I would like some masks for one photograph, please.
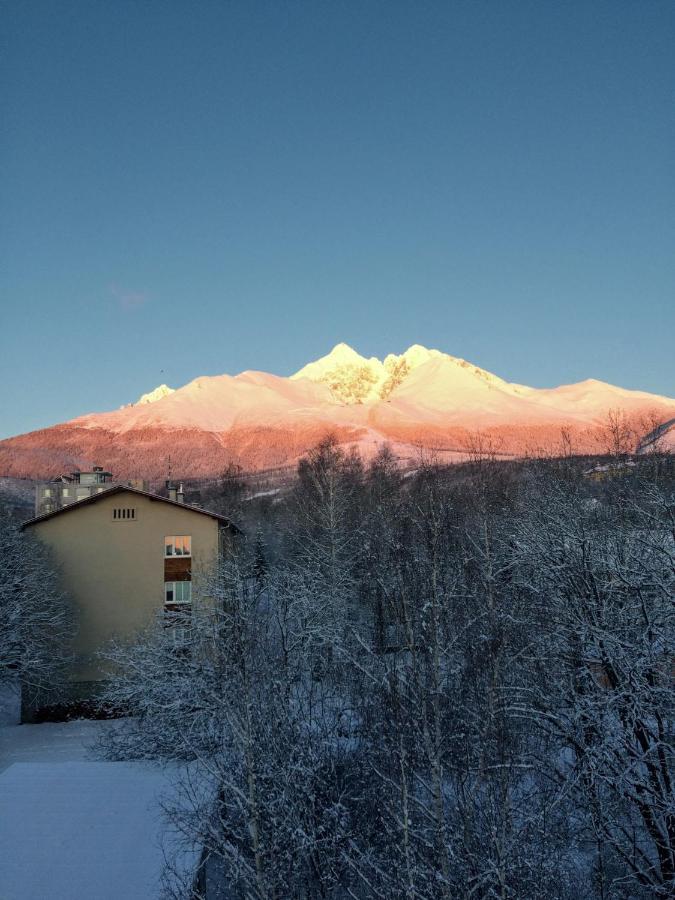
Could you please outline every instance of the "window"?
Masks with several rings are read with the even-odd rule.
[[[44,488],[43,491],[43,495],[46,499],[47,498],[51,497],[52,492],[50,488]]]
[[[136,520],[136,508],[113,508],[113,520],[119,521],[123,520],[125,521]]]
[[[191,581],[181,581],[179,582],[165,582],[165,604],[187,604],[191,603]]]
[[[67,486],[62,489],[62,496],[65,498],[70,496],[70,490]]]
[[[165,556],[169,557],[174,556],[191,556],[191,536],[165,536]]]

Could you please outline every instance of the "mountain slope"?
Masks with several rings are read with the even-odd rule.
[[[111,412],[86,414],[63,424],[0,442],[0,475],[44,477],[72,467],[101,463],[121,477],[162,477],[169,469],[186,477],[217,474],[233,461],[249,469],[291,464],[329,430],[341,441],[358,444],[366,453],[387,440],[402,454],[412,454],[419,445],[461,454],[477,430],[489,434],[504,455],[555,450],[563,427],[572,434],[578,452],[598,451],[598,433],[609,410],[622,410],[643,434],[675,417],[675,400],[589,380],[546,390],[510,383],[457,357],[415,345],[399,355],[390,354],[383,360],[363,357],[345,344],[338,344],[328,355],[305,366],[288,379],[254,370],[235,375],[201,376],[175,391],[163,384],[133,403]]]

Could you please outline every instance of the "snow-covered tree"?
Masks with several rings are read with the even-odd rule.
[[[614,489],[598,499],[585,497],[577,487],[540,484],[523,519],[519,539],[522,558],[518,576],[530,601],[533,647],[529,685],[521,691],[522,709],[557,745],[557,755],[548,761],[550,777],[572,801],[581,838],[595,847],[594,875],[599,896],[670,897],[675,890],[675,819],[674,760],[675,689],[673,681],[675,654],[675,520],[673,497],[651,485]]]
[[[8,511],[0,507],[0,664],[0,680],[19,679],[33,703],[43,702],[58,695],[69,659],[69,647],[74,631],[74,620],[70,603],[60,586],[57,572],[46,548],[28,531],[22,531]]]
[[[663,478],[645,485],[634,475],[590,484],[569,461],[502,464],[481,450],[463,467],[447,469],[423,462],[405,478],[386,449],[367,468],[328,439],[300,464],[297,484],[269,523],[225,559],[207,584],[195,587],[195,608],[180,624],[188,637],[183,645],[163,620],[138,644],[111,653],[119,674],[111,684],[108,700],[132,713],[128,725],[109,734],[109,753],[189,762],[182,798],[167,813],[189,841],[200,843],[233,897],[434,900],[439,898],[603,900],[673,895],[673,608],[675,527],[672,490]],[[264,536],[278,531],[271,553]]]

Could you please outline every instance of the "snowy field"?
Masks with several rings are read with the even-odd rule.
[[[198,863],[198,852],[179,852],[175,837],[166,829],[160,802],[172,799],[177,788],[179,770],[163,768],[147,763],[95,761],[95,743],[103,730],[120,726],[119,722],[77,721],[66,723],[0,727],[0,897],[4,900],[121,900],[154,900],[164,896],[165,863],[168,858],[176,872],[168,883],[173,887],[190,881]]]

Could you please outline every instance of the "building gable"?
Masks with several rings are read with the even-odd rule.
[[[145,498],[154,502],[162,503],[182,511],[208,517],[219,522],[221,526],[226,527],[236,534],[241,531],[228,518],[217,513],[167,498],[160,495],[126,486],[116,486],[48,513],[35,517],[22,524],[22,528],[30,527],[55,517],[73,513],[87,506],[107,501],[116,496],[119,500],[119,509],[134,509],[134,496]],[[119,495],[130,495],[129,502]]]

